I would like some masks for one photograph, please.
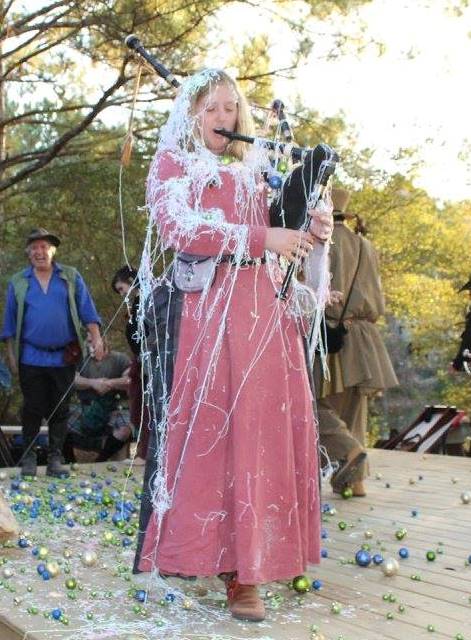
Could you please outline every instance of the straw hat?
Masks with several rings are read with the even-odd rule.
[[[468,281],[458,290],[458,293],[467,290],[471,291],[471,274],[470,277]]]
[[[341,216],[346,219],[352,219],[356,217],[354,213],[348,212],[346,210],[348,206],[351,196],[351,194],[348,190],[339,188],[333,188],[331,194],[333,206],[333,212],[334,216],[336,215]]]

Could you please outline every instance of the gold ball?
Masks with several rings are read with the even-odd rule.
[[[72,551],[71,553],[70,549],[65,549],[63,552],[63,557],[66,559],[70,559],[72,556]]]
[[[399,564],[395,558],[390,557],[390,558],[385,559],[381,566],[382,571],[385,576],[390,577],[398,574],[399,568]]]
[[[43,560],[44,559],[48,556],[49,551],[47,547],[43,546],[41,546],[38,551],[38,558]]]
[[[96,565],[98,561],[98,557],[95,551],[90,550],[86,550],[82,555],[81,559],[82,565],[87,567],[91,567]]]
[[[57,561],[50,561],[46,563],[46,568],[49,573],[51,577],[56,577],[60,572],[60,567]]]
[[[373,533],[369,530],[366,530],[364,533],[365,538],[367,539],[371,539],[373,537]]]
[[[193,604],[191,600],[190,599],[186,599],[183,601],[183,605],[182,605],[184,609],[188,610],[192,608],[192,604]]]

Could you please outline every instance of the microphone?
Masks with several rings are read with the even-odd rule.
[[[290,126],[285,116],[284,111],[285,104],[279,99],[275,99],[272,104],[271,110],[277,117],[279,121],[280,125],[281,132],[284,138],[288,142],[292,142],[293,136]]]
[[[157,73],[171,85],[176,88],[180,88],[181,84],[175,77],[164,65],[145,49],[138,37],[134,34],[130,34],[125,38],[124,43],[128,48],[137,52],[150,64]]]

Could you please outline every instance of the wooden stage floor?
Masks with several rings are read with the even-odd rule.
[[[52,482],[43,478],[19,487],[11,477],[13,470],[0,470],[0,485],[11,501],[30,545],[21,549],[17,542],[0,551],[0,640],[142,640],[158,638],[185,640],[311,640],[313,624],[318,626],[328,640],[419,640],[423,638],[471,640],[471,566],[467,566],[471,551],[471,504],[462,503],[461,493],[468,491],[471,497],[471,459],[374,450],[370,452],[371,476],[367,483],[368,497],[345,500],[332,495],[329,486],[324,489],[324,547],[327,557],[306,573],[310,580],[322,580],[322,588],[300,596],[284,583],[266,585],[260,590],[266,599],[267,619],[260,625],[233,621],[223,606],[222,583],[216,579],[193,582],[171,579],[162,590],[146,575],[134,576],[130,573],[136,517],[132,514],[121,530],[111,520],[115,507],[108,500],[116,501],[125,488],[126,499],[138,505],[141,471],[127,478],[125,463],[79,466],[72,479]],[[358,567],[353,559],[363,544],[370,544],[370,552],[399,560],[399,574],[388,578],[379,566]],[[45,581],[36,570],[42,559],[32,554],[45,547],[48,553],[43,562],[53,562],[52,571],[59,569],[59,574]],[[136,590],[150,590],[147,604],[140,604],[136,598]],[[405,546],[409,552],[408,559],[399,559],[398,550]],[[73,578],[77,583],[74,589],[67,589],[65,580]],[[83,561],[94,562],[93,551],[99,556],[95,566],[84,566]],[[395,537],[400,528],[408,531],[401,541]],[[426,552],[435,551],[435,561],[426,560]]]

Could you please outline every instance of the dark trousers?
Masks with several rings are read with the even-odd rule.
[[[40,430],[42,419],[48,420],[49,432],[49,454],[61,453],[67,433],[70,400],[75,376],[75,366],[57,367],[42,367],[20,364],[19,371],[19,377],[20,385],[23,396],[22,421],[22,430],[25,452],[31,446]]]

